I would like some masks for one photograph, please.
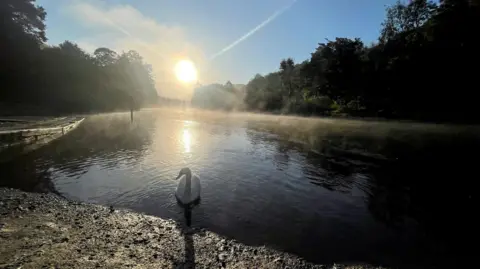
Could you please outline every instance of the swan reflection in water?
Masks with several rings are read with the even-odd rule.
[[[200,200],[195,201],[197,202],[191,204],[185,205],[179,202],[178,204],[183,208],[184,213],[185,223],[180,224],[180,228],[183,235],[184,243],[184,251],[185,257],[183,263],[183,268],[196,268],[195,256],[195,252],[194,241],[193,237],[195,230],[191,228],[192,220],[192,211],[195,206],[198,205]]]
[[[189,268],[195,268],[195,252],[193,236],[193,232],[190,228],[191,224],[191,213],[192,207],[188,206],[184,208],[184,214],[188,230],[184,231],[183,234],[184,238],[185,256],[185,265]]]
[[[184,268],[195,268],[195,252],[193,236],[194,231],[191,227],[192,219],[192,209],[200,203],[200,189],[201,189],[199,177],[191,172],[190,168],[182,168],[180,171],[176,179],[179,180],[175,196],[179,205],[183,208],[186,225],[180,225],[184,240],[184,246],[185,258],[183,264]],[[187,121],[186,120],[183,132],[182,139],[185,154],[191,152],[192,139],[190,131],[188,127],[192,123]]]

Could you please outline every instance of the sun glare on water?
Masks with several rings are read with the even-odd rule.
[[[175,69],[175,74],[178,80],[185,83],[191,83],[197,81],[197,71],[194,64],[190,61],[188,60],[181,60],[176,64]]]
[[[191,149],[191,135],[188,129],[186,129],[183,131],[183,135],[182,140],[184,146],[184,150],[186,153],[190,153]]]

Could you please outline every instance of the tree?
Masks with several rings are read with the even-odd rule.
[[[202,86],[197,87],[194,91],[191,103],[193,106],[206,109],[222,110],[229,111],[240,109],[243,102],[242,97],[238,93],[233,84],[229,80],[225,85],[217,84],[213,84]]]
[[[282,78],[283,88],[287,89],[287,96],[290,97],[292,96],[292,76],[295,65],[294,60],[291,58],[286,58],[288,59],[283,59],[280,64],[280,74]]]
[[[5,0],[0,2],[0,63],[0,100],[14,100],[18,101],[22,98],[31,98],[24,94],[24,90],[35,86],[32,80],[25,78],[32,77],[37,77],[42,68],[37,67],[40,60],[40,44],[46,41],[44,20],[46,14],[43,8],[34,5],[34,1],[20,0]]]
[[[107,48],[102,47],[95,50],[94,54],[96,61],[96,63],[100,66],[106,66],[113,65],[118,59],[118,54],[114,51],[111,50]]]
[[[42,43],[46,41],[44,21],[46,14],[43,8],[35,5],[33,0],[5,0],[0,2],[0,15],[3,22],[0,26],[0,60],[6,64],[0,65],[0,80],[1,86],[0,97],[3,102],[33,106],[46,113],[56,114],[95,111],[105,111],[119,109],[129,109],[133,105],[137,108],[144,104],[158,101],[151,66],[145,63],[139,53],[132,50],[120,55],[108,48],[98,48],[93,56],[83,50],[75,43],[66,41],[56,46],[51,46]]]
[[[249,81],[246,86],[246,93],[245,102],[248,109],[252,110],[256,110],[262,108],[263,104],[262,104],[264,97],[264,90],[267,84],[267,82],[265,78],[261,75],[260,74],[256,74],[254,78]]]
[[[399,2],[386,9],[386,17],[378,43],[365,46],[359,38],[339,38],[320,43],[309,59],[300,65],[294,65],[285,59],[281,61],[279,71],[263,76],[258,75],[247,84],[247,92],[245,100],[249,108],[271,111],[276,111],[283,105],[282,112],[324,115],[331,114],[346,114],[358,116],[375,116],[434,121],[478,121],[474,94],[475,76],[473,68],[480,59],[475,32],[480,24],[480,6],[478,0],[442,0],[438,6],[432,2],[424,0],[414,0],[406,4]],[[276,82],[275,77],[280,77],[281,84]]]
[[[379,39],[381,43],[385,43],[393,38],[400,33],[417,29],[430,19],[436,10],[436,4],[430,1],[424,0],[412,0],[407,4],[397,1],[395,5],[387,8],[387,13],[385,21],[382,24],[381,34]]]
[[[45,33],[45,25],[44,21],[46,16],[46,13],[43,7],[34,5],[35,0],[2,0],[0,3],[0,18],[2,22],[0,29],[2,43],[6,42],[9,43],[13,41],[21,39],[23,37],[28,37],[40,44],[47,41]]]
[[[327,81],[323,86],[321,92],[336,101],[342,104],[346,104],[355,99],[362,94],[361,83],[361,70],[363,67],[363,63],[362,56],[364,52],[364,47],[363,42],[359,39],[338,38],[334,41],[329,41],[324,44],[320,44],[318,50],[322,52],[320,54],[325,60],[325,77]]]
[[[386,16],[378,42],[367,46],[358,38],[348,38],[340,37],[320,43],[308,59],[297,65],[292,58],[285,58],[280,62],[279,69],[264,75],[257,74],[248,82],[244,91],[230,83],[210,85],[206,92],[195,96],[200,103],[209,103],[208,108],[232,110],[240,107],[238,99],[243,98],[246,109],[279,113],[297,113],[305,115],[346,115],[397,118],[434,121],[478,122],[475,99],[476,69],[472,68],[480,59],[476,36],[480,23],[480,6],[478,0],[443,0],[437,5],[427,0],[414,0],[407,3],[398,2],[386,10]],[[136,50],[118,53],[108,48],[98,48],[92,56],[72,42],[66,41],[56,47],[45,44],[45,11],[32,0],[5,0],[0,2],[0,62],[9,64],[0,65],[0,97],[3,102],[39,106],[53,113],[66,113],[92,111],[105,111],[129,108],[133,102],[136,107],[157,101],[153,70]]]
[[[224,86],[224,89],[230,92],[234,92],[235,91],[235,87],[234,86],[231,82],[232,81],[227,81]]]
[[[86,60],[90,60],[91,56],[83,50],[76,44],[72,42],[68,41],[64,41],[63,43],[59,44],[59,48],[64,54],[79,58]]]

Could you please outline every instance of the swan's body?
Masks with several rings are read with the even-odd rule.
[[[192,174],[189,168],[183,168],[176,179],[180,179],[177,187],[176,194],[175,193],[177,199],[181,204],[186,205],[192,204],[200,200],[200,192],[201,188],[199,176]]]

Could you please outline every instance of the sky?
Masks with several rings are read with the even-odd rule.
[[[47,12],[47,36],[51,45],[56,45],[66,40],[75,42],[86,51],[92,53],[97,47],[107,47],[118,52],[127,51],[133,49],[138,51],[153,68],[157,90],[161,96],[177,98],[188,98],[191,92],[192,85],[186,85],[177,81],[173,72],[176,62],[185,59],[193,61],[198,70],[199,83],[205,84],[230,81],[235,84],[245,84],[256,74],[266,74],[278,69],[280,61],[284,58],[291,57],[297,62],[305,61],[321,42],[338,37],[360,37],[367,45],[377,39],[385,16],[385,7],[394,3],[396,0],[208,0],[37,0],[37,4],[43,6]]]

